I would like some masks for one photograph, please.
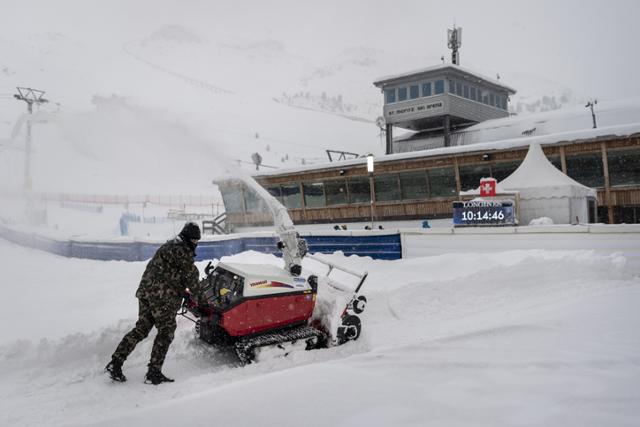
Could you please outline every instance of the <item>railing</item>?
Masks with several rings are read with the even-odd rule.
[[[81,194],[59,193],[39,193],[39,197],[43,200],[52,201],[58,201],[66,203],[105,204],[153,204],[163,206],[211,206],[218,207],[224,210],[224,205],[222,199],[208,195],[124,195],[102,194]]]

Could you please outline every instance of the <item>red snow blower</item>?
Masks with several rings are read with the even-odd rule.
[[[284,356],[298,349],[308,350],[342,344],[359,338],[361,331],[361,321],[357,314],[362,313],[366,305],[366,298],[358,294],[367,277],[367,273],[359,274],[333,264],[320,258],[309,255],[310,258],[329,266],[328,276],[334,268],[357,277],[359,282],[340,318],[341,322],[333,334],[316,322],[311,322],[317,295],[318,277],[312,274],[306,279],[272,265],[247,264],[220,262],[214,268],[211,263],[205,268],[206,277],[202,284],[205,301],[198,302],[186,297],[180,314],[195,322],[196,335],[204,341],[218,347],[233,348],[242,364],[250,363],[258,359],[260,354],[266,351]],[[187,312],[192,313],[197,319],[188,316]]]

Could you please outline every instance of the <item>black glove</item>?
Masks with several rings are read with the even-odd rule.
[[[189,292],[184,292],[183,295],[183,305],[187,307],[188,307],[191,300],[191,296]]]
[[[201,314],[208,314],[210,307],[208,303],[199,303],[197,307],[198,312]]]

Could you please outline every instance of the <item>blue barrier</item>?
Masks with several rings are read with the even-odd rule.
[[[213,259],[219,259],[224,256],[230,256],[244,251],[243,239],[228,239],[230,240],[210,241],[199,242],[196,252],[196,259],[199,261]]]
[[[151,258],[162,243],[156,242],[121,242],[58,240],[13,229],[0,224],[0,237],[18,244],[63,256],[99,260],[143,261]],[[402,250],[400,233],[389,234],[361,235],[304,235],[311,253],[332,253],[340,251],[347,255],[367,256],[376,259],[393,260],[402,258]],[[281,256],[276,237],[248,237],[247,236],[210,241],[201,241],[196,251],[197,261],[216,259],[250,250],[258,252]]]
[[[37,249],[52,253],[61,256],[69,257],[71,253],[71,242],[64,240],[56,240],[37,235],[32,235],[33,243],[33,247]]]
[[[140,245],[136,242],[83,242],[71,241],[71,257],[99,260],[113,260],[136,261],[140,260],[138,246]]]
[[[341,251],[346,255],[368,256],[375,259],[393,260],[402,258],[402,251],[400,234],[392,234],[368,236],[305,236],[311,253],[332,253],[337,251]]]

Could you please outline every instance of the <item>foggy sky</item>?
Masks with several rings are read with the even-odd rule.
[[[401,52],[425,58],[424,66],[434,65],[432,58],[450,54],[446,46],[446,29],[455,23],[464,29],[460,65],[502,73],[503,77],[515,72],[535,74],[572,88],[586,95],[606,99],[616,99],[640,96],[640,81],[635,74],[640,65],[640,49],[635,45],[640,39],[640,27],[636,22],[640,16],[640,2],[629,0],[591,1],[563,0],[509,1],[505,0],[461,1],[358,0],[344,1],[306,1],[294,0],[262,1],[150,0],[134,1],[4,0],[0,23],[0,39],[19,39],[34,33],[53,31],[94,41],[96,47],[120,44],[129,40],[144,37],[162,25],[175,23],[189,26],[209,38],[224,37],[230,33],[248,40],[280,40],[289,51],[322,61],[348,47],[361,46]]]

